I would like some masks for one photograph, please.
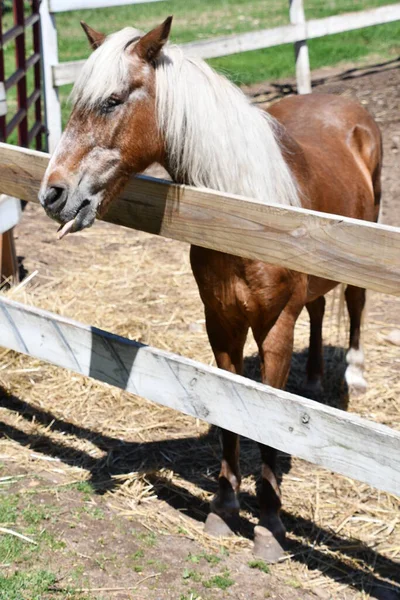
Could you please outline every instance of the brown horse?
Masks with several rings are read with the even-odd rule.
[[[174,181],[248,196],[258,201],[291,205],[373,221],[377,219],[380,199],[381,141],[379,129],[369,114],[358,104],[345,98],[318,94],[286,98],[265,112],[251,105],[241,91],[200,60],[188,58],[177,48],[167,45],[172,18],[168,18],[163,24],[141,37],[135,29],[127,28],[107,37],[82,24],[94,50],[85,64],[73,91],[73,110],[64,134],[50,162],[41,187],[40,200],[47,213],[62,224],[60,236],[91,226],[97,215],[102,216],[132,174],[141,172],[154,162],[164,165]],[[285,387],[291,360],[295,322],[305,305],[309,313],[311,326],[307,376],[308,387],[320,390],[323,370],[321,331],[325,304],[324,295],[335,286],[336,282],[198,247],[191,247],[191,264],[205,308],[207,332],[218,366],[235,373],[242,373],[243,347],[250,327],[259,349],[263,382],[278,388]],[[262,471],[260,494],[260,523],[255,530],[255,552],[268,560],[276,560],[281,554],[285,529],[280,519],[281,498],[276,476],[276,450],[261,445]],[[240,479],[238,435],[222,430],[223,454],[218,491],[205,526],[210,533],[229,533],[228,520],[238,514]],[[362,351],[360,347],[360,324],[365,298],[364,289],[348,286],[345,295],[350,316],[350,346],[346,376],[349,386],[364,387]]]

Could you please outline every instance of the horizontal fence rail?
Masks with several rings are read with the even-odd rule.
[[[184,413],[299,457],[338,473],[360,480],[385,491],[400,495],[400,433],[382,425],[373,423],[354,415],[321,404],[179,356],[147,346],[59,316],[55,314],[6,299],[0,299],[1,346],[6,347],[107,383]]]
[[[400,229],[393,227],[303,209],[263,204],[242,197],[180,185],[146,177],[137,177],[132,179],[120,197],[114,201],[104,219],[113,223],[228,253],[284,266],[293,270],[400,296]],[[0,192],[29,201],[36,202],[40,183],[49,159],[47,154],[0,143]]]
[[[303,23],[291,24],[274,28],[215,38],[180,45],[189,55],[208,59],[249,51],[261,49],[289,43],[293,43],[339,33],[400,20],[400,3],[358,12],[347,13],[319,19],[308,20]],[[67,84],[74,83],[85,61],[81,60],[62,63],[53,66],[53,80],[56,87]]]
[[[136,4],[140,4],[154,2],[167,1],[165,0],[50,0],[49,4],[50,12],[54,13],[71,11],[76,10],[82,10],[112,7]]]

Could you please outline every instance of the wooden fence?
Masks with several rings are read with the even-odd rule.
[[[311,93],[311,82],[307,40],[394,21],[400,20],[400,3],[380,7],[363,11],[342,14],[324,18],[305,21],[303,0],[290,0],[290,24],[274,28],[182,44],[183,48],[188,54],[206,59],[266,48],[293,42],[295,50],[297,89],[299,93]],[[55,21],[55,13],[74,9],[91,8],[129,4],[156,0],[93,0],[43,0],[41,6],[41,17],[43,36],[46,41],[44,48],[44,68],[49,136],[49,150],[52,151],[61,135],[61,109],[58,97],[58,88],[63,85],[74,83],[83,64],[83,60],[58,63],[57,36]],[[168,9],[167,1],[160,12],[166,16]]]
[[[188,359],[146,346],[38,309],[3,298],[0,302],[1,345],[108,383],[307,460],[400,496],[400,432],[359,417]],[[239,255],[252,257],[350,283],[400,295],[400,228],[388,227],[302,209],[263,205],[241,197],[172,184],[140,176],[125,191],[106,216],[108,221]],[[40,182],[48,162],[48,154],[0,144],[0,192],[36,202]]]

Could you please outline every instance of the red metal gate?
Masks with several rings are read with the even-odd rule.
[[[41,70],[41,45],[39,8],[41,0],[0,0],[0,142],[18,143],[20,146],[33,147],[40,151],[43,147],[45,129],[42,109]],[[12,229],[0,234],[0,286],[4,280],[9,282],[18,280],[18,267]]]
[[[14,131],[18,130],[18,142],[19,146],[32,147],[41,150],[43,146],[43,135],[45,131],[41,95],[41,67],[40,63],[41,49],[39,12],[40,0],[32,0],[28,2],[23,0],[2,0],[0,10],[0,85],[3,84],[8,106],[8,112],[13,114],[0,116],[0,141],[9,141]],[[11,48],[11,44],[15,44],[15,54]],[[10,110],[13,105],[16,106],[14,111]]]

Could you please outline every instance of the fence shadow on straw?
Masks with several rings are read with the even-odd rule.
[[[162,470],[172,468],[185,482],[192,483],[209,494],[215,493],[219,462],[219,444],[216,429],[212,427],[206,435],[146,442],[126,442],[118,438],[103,434],[58,418],[52,413],[33,406],[15,396],[8,395],[0,390],[1,405],[17,413],[28,421],[33,420],[52,430],[65,433],[94,444],[106,454],[100,458],[92,457],[84,450],[50,438],[45,434],[28,434],[11,425],[0,424],[0,433],[17,442],[38,452],[58,458],[67,464],[80,467],[89,471],[91,481],[98,493],[102,494],[120,485],[121,480],[115,479],[115,475],[121,475],[134,471],[145,472],[147,480],[152,484],[157,497],[198,522],[204,522],[209,505],[186,487],[162,475]],[[400,596],[400,577],[398,564],[374,551],[360,540],[341,536],[318,525],[313,521],[285,511],[284,519],[289,535],[289,551],[293,560],[306,564],[309,569],[321,571],[333,580],[345,582],[355,589],[368,593],[378,600],[391,600]],[[342,384],[345,365],[345,352],[343,348],[327,346],[324,351],[326,365],[325,386],[329,392],[323,400],[328,404],[343,408],[347,406],[347,391]],[[294,353],[288,387],[290,391],[299,393],[302,388],[307,351]],[[259,463],[256,444],[248,440],[242,440],[243,476],[249,475]],[[254,496],[245,491],[242,495],[242,506],[254,519],[257,515],[257,504]],[[256,379],[260,378],[258,358],[248,357],[245,364],[246,375]],[[252,539],[254,526],[248,519],[242,518],[240,524],[240,533],[247,538]],[[291,457],[281,454],[280,467],[282,473],[289,473],[291,468]]]

